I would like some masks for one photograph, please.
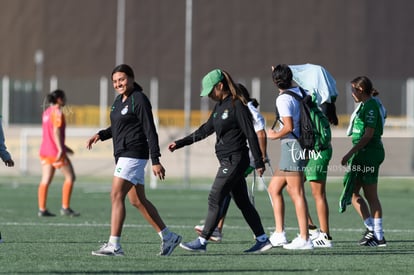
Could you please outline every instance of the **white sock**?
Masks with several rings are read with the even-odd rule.
[[[382,218],[374,218],[374,233],[375,237],[379,240],[382,240],[384,235],[383,233],[382,222]]]
[[[110,236],[109,241],[109,243],[115,247],[116,249],[120,247],[120,241],[121,237],[117,236]]]
[[[368,217],[368,218],[364,220],[364,224],[369,231],[374,231],[374,227],[373,220],[371,217]]]

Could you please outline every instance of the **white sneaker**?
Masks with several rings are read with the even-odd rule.
[[[284,245],[288,243],[285,232],[284,231],[280,233],[276,232],[273,232],[269,239],[273,247],[279,247]]]
[[[92,250],[92,255],[99,256],[124,256],[124,253],[121,247],[117,248],[110,243],[104,243],[99,250],[93,251]]]
[[[318,238],[320,233],[319,229],[315,228],[316,229],[308,229],[309,235],[309,237],[312,241]]]
[[[313,249],[313,247],[312,243],[310,239],[306,240],[303,239],[299,236],[295,238],[291,243],[283,245],[284,250],[285,249],[296,250],[306,250]]]
[[[220,230],[216,227],[209,239],[210,240],[216,242],[221,242],[222,240],[223,234],[219,231]],[[196,225],[194,228],[194,229],[197,233],[199,235],[201,234],[204,228],[204,225]]]
[[[326,248],[330,248],[333,247],[332,240],[332,238],[325,233],[324,232],[320,232],[318,238],[312,240],[312,243],[314,247]]]

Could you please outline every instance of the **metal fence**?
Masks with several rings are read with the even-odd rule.
[[[78,175],[101,175],[105,172],[110,174],[113,168],[113,162],[110,142],[101,145],[92,152],[85,150],[85,140],[98,129],[109,124],[109,109],[115,95],[108,79],[69,79],[51,78],[44,90],[49,91],[58,87],[68,94],[68,105],[65,109],[68,125],[68,140],[70,147],[75,149],[76,155],[74,161]],[[180,85],[152,78],[140,82],[152,103],[156,123],[159,127],[160,145],[163,149],[162,153],[164,162],[169,168],[169,175],[175,177],[184,176],[183,185],[187,184],[189,176],[208,177],[217,164],[214,154],[214,139],[207,139],[205,146],[194,146],[190,152],[183,150],[173,155],[167,152],[167,143],[185,134],[184,95]],[[38,158],[40,135],[41,113],[44,108],[45,91],[39,93],[34,81],[0,78],[1,95],[0,99],[3,117],[3,125],[7,130],[7,145],[20,169],[0,169],[2,173],[38,174],[40,170]],[[413,121],[414,87],[412,80],[388,81],[375,81],[381,98],[388,111],[386,126],[390,128],[384,134],[384,143],[387,149],[387,157],[382,169],[383,175],[413,176],[414,170],[414,125]],[[336,81],[339,92],[337,106],[340,122],[335,134],[335,155],[332,161],[332,176],[342,175],[342,171],[337,169],[343,149],[349,145],[342,127],[346,127],[350,114],[354,107],[349,88],[345,81]],[[268,125],[272,125],[274,118],[275,90],[272,83],[267,80],[253,78],[247,80],[241,79],[235,80],[244,84],[259,101],[261,110],[266,119]],[[194,91],[191,102],[190,127],[196,127],[206,120],[212,107],[212,102],[207,98],[199,98],[199,91]],[[273,166],[277,164],[278,147],[276,142],[269,142],[268,150],[274,160]],[[203,162],[203,166],[196,165]]]
[[[44,98],[49,91],[58,87],[66,92],[68,98],[67,115],[68,123],[77,126],[102,126],[107,125],[109,108],[116,95],[107,78],[61,78],[53,77],[40,87],[44,87],[43,91],[37,91],[35,81],[3,78],[1,80],[1,94],[0,99],[4,124],[41,124],[41,114],[45,106]],[[183,83],[172,83],[167,80],[154,78],[138,80],[151,100],[155,116],[160,125],[184,127],[185,105]],[[387,125],[399,127],[414,126],[414,79],[380,79],[374,81],[374,86],[379,90],[381,99],[387,109],[389,119]],[[250,90],[252,96],[260,102],[260,109],[269,123],[273,123],[276,93],[274,85],[269,79],[251,78],[249,79],[236,79],[243,84]],[[351,95],[349,81],[337,79],[337,87],[339,94],[336,105],[341,125],[347,124],[349,115],[355,107]],[[199,97],[199,91],[193,91],[191,101],[190,125],[196,126],[206,118],[213,103],[207,99]]]

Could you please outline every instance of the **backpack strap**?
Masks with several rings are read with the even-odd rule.
[[[282,93],[288,94],[295,98],[296,100],[300,101],[306,97],[307,95],[307,94],[303,88],[299,86],[300,92],[301,90],[302,97],[301,97],[296,93],[290,90],[287,90]]]
[[[296,99],[296,100],[300,102],[303,98],[299,96],[299,95],[292,91],[288,90],[287,90],[283,92],[283,94],[287,94],[291,96]]]
[[[300,87],[302,94],[303,97],[301,97],[293,91],[289,90],[284,91],[283,94],[287,94],[293,97],[298,101],[300,101],[304,98],[306,94],[302,88]],[[276,120],[273,125],[272,128],[273,129],[278,121],[280,121],[281,123],[280,116],[277,106],[275,108]]]
[[[303,97],[301,97],[297,94],[294,92],[290,90],[286,90],[282,93],[284,94],[287,94],[293,97],[298,101],[300,102],[304,97],[306,94],[302,88],[300,87],[302,94]],[[272,129],[277,125],[275,124],[279,121],[283,126],[283,123],[281,119],[280,120],[280,115],[276,104],[275,109],[276,119],[271,128]],[[300,138],[292,131],[291,133],[294,137],[296,139]]]

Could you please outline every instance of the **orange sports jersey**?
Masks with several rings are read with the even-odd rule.
[[[65,129],[66,125],[65,118],[63,113],[58,106],[50,106],[43,112],[42,117],[42,141],[40,149],[40,157],[54,157],[57,155],[58,151],[55,140],[54,133],[54,127],[58,128],[61,139],[63,151],[64,155],[66,152],[66,147],[64,146],[65,142]]]

